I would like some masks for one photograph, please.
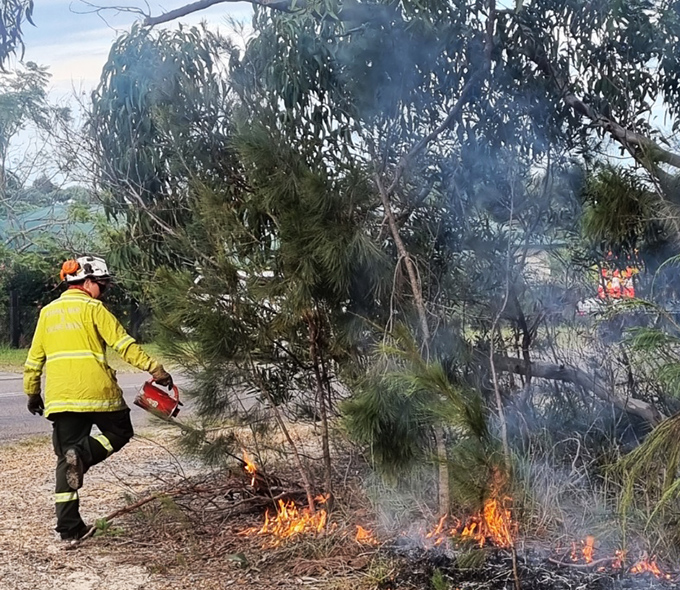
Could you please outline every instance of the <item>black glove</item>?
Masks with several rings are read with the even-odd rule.
[[[162,365],[160,365],[151,373],[154,380],[158,385],[166,387],[171,391],[173,387],[173,379],[171,375],[165,371]]]
[[[44,403],[42,398],[40,394],[29,394],[28,397],[27,407],[29,412],[34,415],[38,414],[42,416],[44,408]]]

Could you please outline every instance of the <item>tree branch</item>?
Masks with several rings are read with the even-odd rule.
[[[400,259],[404,261],[409,279],[411,289],[419,319],[423,340],[425,347],[429,343],[430,335],[427,319],[427,313],[422,291],[422,286],[420,282],[414,262],[401,237],[395,216],[391,207],[388,191],[384,188],[379,174],[375,174],[374,179],[379,192],[384,209],[386,218]]]
[[[242,0],[198,0],[200,1],[188,4],[157,16],[147,16],[142,23],[146,26],[153,26],[169,22],[199,11],[204,10],[218,4],[225,3],[234,3]],[[291,12],[290,6],[291,2],[288,0],[247,0],[252,4],[258,5],[285,12]],[[296,4],[297,8],[304,6],[304,1]]]
[[[625,148],[634,159],[668,189],[673,180],[673,176],[658,168],[657,164],[662,163],[680,169],[680,155],[665,149],[650,138],[625,127],[612,118],[600,113],[573,93],[570,89],[570,82],[566,76],[559,72],[542,52],[532,44],[523,50],[526,56],[538,66],[539,70],[548,78],[554,81],[557,88],[561,94],[564,103],[577,114],[585,117]]]
[[[467,102],[470,94],[475,86],[484,76],[488,69],[480,67],[469,79],[462,89],[457,101],[450,110],[447,116],[441,124],[415,144],[408,153],[401,158],[397,166],[391,183],[386,192],[389,196],[394,192],[409,161],[450,126],[453,121],[459,114],[464,106]]]
[[[563,365],[535,362],[531,362],[529,368],[525,363],[524,359],[495,355],[494,360],[495,365],[498,370],[523,375],[529,371],[534,378],[540,378],[571,383],[591,392],[600,399],[613,405],[619,409],[633,415],[640,417],[652,425],[658,425],[665,417],[655,406],[644,401],[632,398],[621,398],[616,396],[605,384],[603,380],[597,373],[589,374],[580,369]]]
[[[342,6],[337,16],[342,22],[356,22],[360,24],[368,22],[390,25],[397,11],[394,6],[376,3],[353,3]],[[234,3],[242,0],[199,0],[157,16],[146,16],[143,23],[146,27],[169,22],[222,3]],[[249,3],[282,12],[293,12],[293,10],[305,10],[308,6],[306,0],[296,0],[293,9],[293,0],[243,0]]]

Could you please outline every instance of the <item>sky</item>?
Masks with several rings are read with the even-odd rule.
[[[132,13],[109,10],[96,13],[91,5],[80,0],[36,0],[33,17],[36,27],[24,22],[24,41],[26,46],[24,61],[32,61],[48,67],[51,74],[51,96],[58,99],[66,98],[74,92],[87,93],[96,86],[102,67],[106,61],[111,45],[118,36],[128,30],[133,22],[141,17]],[[182,24],[197,24],[202,21],[208,22],[211,27],[218,27],[227,31],[226,17],[249,23],[252,13],[251,4],[244,2],[226,2],[183,18]],[[138,1],[130,0],[101,0],[101,6],[132,6],[156,16],[189,3],[191,0]],[[177,22],[165,26],[176,27]]]

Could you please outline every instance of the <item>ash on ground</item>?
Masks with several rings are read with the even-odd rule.
[[[517,590],[511,551],[494,548],[473,549],[450,553],[438,548],[428,550],[398,543],[384,549],[399,563],[391,575],[377,586],[378,590],[438,590],[445,588],[452,590]],[[673,589],[680,588],[677,575],[667,579],[659,578],[650,573],[635,574],[625,571],[602,570],[558,565],[547,560],[545,556],[531,551],[517,557],[517,571],[520,590],[622,590]]]

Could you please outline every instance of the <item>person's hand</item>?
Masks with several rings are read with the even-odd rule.
[[[158,385],[166,387],[170,390],[173,388],[173,379],[171,375],[165,371],[162,365],[159,365],[151,374],[154,380]]]
[[[42,398],[40,394],[29,394],[28,397],[27,407],[29,412],[34,415],[38,414],[42,416],[44,408],[44,403]]]

